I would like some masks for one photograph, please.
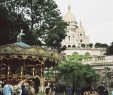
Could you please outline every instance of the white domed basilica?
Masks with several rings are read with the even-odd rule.
[[[68,30],[66,38],[63,40],[61,44],[62,44],[62,47],[65,46],[68,48],[78,48],[79,47],[80,49],[81,45],[81,44],[85,44],[85,45],[89,44],[89,36],[86,35],[83,27],[82,22],[79,23],[79,25],[75,17],[71,12],[71,8],[72,7],[68,6],[68,10],[65,16],[64,17],[64,21],[68,23],[70,25],[68,26],[67,27],[67,32]]]
[[[71,8],[72,7],[68,6],[68,10],[66,14],[63,19],[64,19],[64,21],[68,23],[67,30],[67,35],[63,41],[61,43],[62,47],[66,47],[66,50],[65,50],[61,52],[67,55],[70,55],[76,53],[81,55],[88,54],[93,55],[91,56],[96,55],[101,56],[105,53],[105,49],[100,48],[88,47],[87,46],[89,43],[89,36],[86,35],[85,32],[84,28],[82,24],[82,22],[78,23],[75,17],[71,12]],[[84,44],[84,47],[81,45]]]

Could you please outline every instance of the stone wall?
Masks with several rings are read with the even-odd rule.
[[[99,49],[95,48],[70,48],[62,52],[63,53],[67,55],[71,55],[75,53],[78,53],[79,55],[83,55],[87,53],[88,53],[92,56],[96,56],[94,55],[98,56],[102,56],[106,51],[105,49],[97,48]]]

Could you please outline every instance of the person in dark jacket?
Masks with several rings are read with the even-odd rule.
[[[104,95],[108,95],[108,91],[105,87],[104,91]]]
[[[80,88],[77,88],[76,93],[76,95],[81,95],[81,91],[82,92]]]
[[[28,95],[28,91],[23,83],[21,87],[22,91],[22,94],[20,95]]]
[[[70,86],[66,88],[66,91],[67,95],[72,95],[72,88]]]

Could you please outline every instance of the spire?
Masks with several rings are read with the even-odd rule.
[[[69,3],[68,8],[68,10],[71,10],[71,7]]]
[[[72,0],[68,0],[68,11],[71,10],[71,6],[70,1]]]
[[[64,17],[64,21],[69,22],[76,22],[76,18],[75,17],[72,13],[71,11],[71,7],[70,0],[69,0],[67,13],[66,14]]]

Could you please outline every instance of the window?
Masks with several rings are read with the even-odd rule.
[[[75,48],[75,45],[73,45],[72,48]]]
[[[68,40],[70,41],[70,36],[68,36]]]
[[[83,42],[83,40],[80,40],[80,42]]]
[[[68,48],[72,47],[70,46],[72,45],[68,45]]]
[[[82,36],[82,34],[79,35]]]

